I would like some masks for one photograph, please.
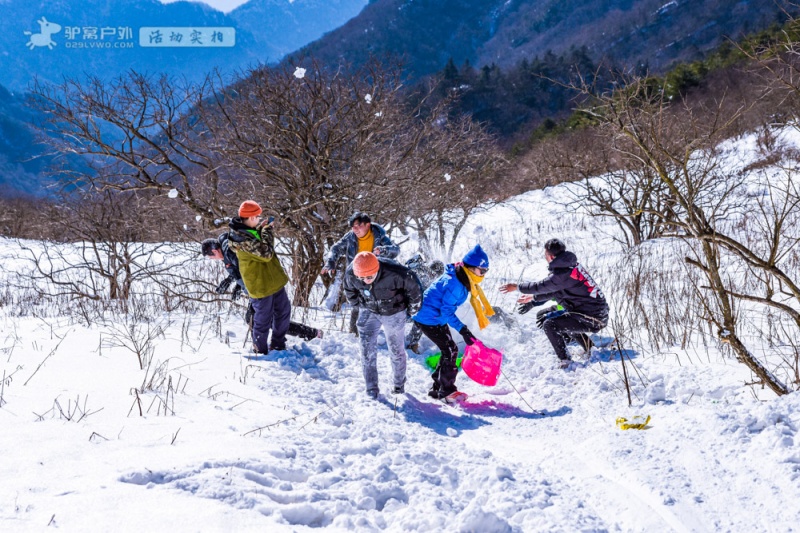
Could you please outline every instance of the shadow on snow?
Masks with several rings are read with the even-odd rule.
[[[468,430],[474,430],[490,423],[467,413],[460,413],[458,407],[450,407],[441,402],[433,400],[429,402],[421,401],[412,395],[407,393],[405,403],[398,409],[398,413],[404,417],[407,422],[419,424],[432,430],[436,433],[445,436],[452,436],[452,430],[458,434]],[[385,398],[382,402],[394,409],[394,404]],[[450,428],[451,433],[447,434]]]
[[[266,354],[253,354],[245,355],[246,360],[257,362],[270,362],[277,363],[281,369],[298,374],[303,372],[316,379],[327,381],[332,381],[326,370],[318,365],[318,361],[315,357],[313,352],[307,345],[303,344],[286,350],[273,350]]]

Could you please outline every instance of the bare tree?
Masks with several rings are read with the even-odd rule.
[[[216,119],[208,122],[216,138],[225,139],[224,154],[248,180],[252,195],[279,219],[279,235],[290,238],[296,304],[304,304],[322,266],[325,249],[340,237],[348,217],[355,209],[366,210],[383,223],[404,226],[407,219],[445,202],[448,210],[478,205],[481,196],[471,184],[493,176],[501,158],[483,128],[466,120],[450,120],[442,107],[423,114],[420,103],[411,108],[404,94],[400,68],[372,61],[357,70],[328,71],[310,59],[302,65],[287,64],[278,68],[260,68],[249,72],[226,92],[216,90],[215,109],[203,114]],[[450,184],[444,175],[457,176]],[[432,194],[435,201],[429,201],[426,194]]]
[[[32,87],[31,103],[49,118],[42,127],[48,134],[44,140],[51,144],[55,154],[76,154],[82,156],[87,168],[66,169],[73,174],[75,183],[85,189],[88,184],[99,190],[149,191],[166,194],[174,189],[180,200],[194,212],[209,221],[225,214],[219,189],[223,173],[223,162],[213,138],[203,123],[193,112],[205,99],[211,97],[211,83],[193,84],[165,76],[147,76],[133,71],[108,83],[93,76],[84,81],[70,78],[60,85],[51,85],[37,81]]]
[[[142,235],[147,233],[152,204],[136,194],[107,191],[91,196],[75,194],[63,197],[60,203],[52,208],[53,216],[59,223],[50,228],[50,233],[39,248],[23,243],[19,244],[33,266],[29,279],[41,296],[102,301],[117,301],[126,307],[135,283],[168,272],[171,267],[155,258],[167,251],[166,243],[148,244],[143,242]],[[72,245],[63,245],[68,240],[73,241]]]
[[[749,179],[744,173],[732,174],[721,164],[725,159],[722,143],[732,134],[731,127],[742,108],[721,100],[715,108],[708,109],[701,105],[692,107],[686,99],[672,104],[646,79],[632,78],[626,80],[623,90],[596,94],[583,89],[594,97],[594,106],[588,111],[598,122],[598,132],[617,156],[623,168],[631,168],[648,177],[647,181],[636,181],[637,192],[652,197],[640,204],[641,210],[662,225],[661,235],[682,238],[690,246],[685,261],[702,273],[703,283],[697,287],[697,302],[704,308],[704,318],[716,328],[718,339],[730,346],[737,359],[749,367],[759,379],[777,394],[787,394],[788,388],[756,358],[740,336],[741,301],[752,301],[792,314],[800,293],[791,273],[782,268],[781,261],[796,240],[787,238],[787,229],[782,220],[796,207],[786,200],[790,195],[780,195],[784,200],[761,210],[762,220],[772,243],[763,250],[753,249],[737,239],[734,230],[752,211],[753,206],[742,202]],[[759,271],[759,283],[754,286],[752,277],[743,282],[730,265],[733,261]],[[608,181],[624,173],[614,172],[608,175]],[[651,179],[657,180],[657,186],[650,188]],[[629,211],[624,214],[629,218],[637,213]],[[627,185],[613,181],[614,186]],[[624,201],[614,205],[625,207]],[[771,289],[776,283],[780,291]]]
[[[163,77],[153,78],[132,73],[106,85],[94,78],[82,83],[71,79],[60,86],[34,85],[34,101],[50,118],[48,129],[56,152],[82,154],[91,169],[76,169],[76,183],[83,189],[134,191],[174,197],[209,225],[221,221],[245,198],[257,199],[275,219],[282,252],[292,260],[295,304],[305,304],[322,264],[325,251],[341,234],[346,219],[356,209],[366,209],[386,223],[403,225],[412,209],[436,203],[420,203],[420,196],[434,180],[444,180],[445,173],[456,177],[451,184],[438,187],[436,200],[447,202],[447,209],[469,210],[480,201],[482,191],[471,183],[492,178],[501,158],[483,128],[466,120],[450,120],[445,109],[424,114],[421,101],[412,107],[404,94],[400,68],[373,61],[358,69],[324,69],[311,59],[300,65],[286,64],[277,68],[260,67],[242,74],[230,85],[218,75],[209,76],[201,85],[191,85]]]
[[[508,167],[507,161],[488,133],[483,128],[466,117],[452,120],[442,118],[427,123],[425,128],[439,130],[426,134],[429,138],[420,148],[411,162],[411,168],[406,171],[412,178],[412,182],[405,189],[406,199],[396,204],[397,217],[408,217],[408,223],[417,234],[424,252],[430,257],[440,257],[447,261],[452,255],[456,240],[466,221],[476,210],[488,207],[501,193],[503,176]],[[445,111],[437,108],[432,115],[438,116]]]

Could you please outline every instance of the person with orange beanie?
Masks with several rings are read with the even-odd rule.
[[[335,275],[336,265],[341,257],[345,258],[345,269],[359,252],[368,251],[379,257],[392,259],[396,258],[400,251],[399,246],[392,241],[383,227],[372,222],[370,216],[363,212],[355,212],[348,218],[348,224],[351,229],[336,243],[332,246],[327,256],[324,267],[321,271],[322,275]],[[356,308],[350,315],[350,333],[357,333],[356,323],[358,318],[358,311]]]
[[[422,299],[421,289],[418,280],[411,270],[392,260],[377,257],[371,252],[365,251],[357,254],[346,271],[344,281],[344,293],[349,303],[359,309],[357,326],[361,347],[362,368],[366,384],[366,392],[372,399],[377,399],[379,394],[377,363],[377,340],[380,329],[383,328],[390,354],[393,374],[393,394],[401,394],[405,392],[407,354],[404,345],[404,327],[407,314],[412,315],[419,309]]]
[[[201,244],[201,254],[208,259],[222,261],[228,276],[218,286],[214,291],[218,294],[224,294],[231,285],[235,282],[231,297],[235,302],[240,295],[249,298],[249,294],[246,289],[239,268],[239,263],[236,253],[230,248],[228,232],[224,232],[217,237],[203,240]],[[309,326],[300,322],[290,321],[287,335],[300,338],[306,341],[324,337],[323,330]],[[245,323],[252,329],[255,310],[251,301],[244,316]]]
[[[265,354],[272,350],[284,350],[286,346],[286,335],[290,326],[291,307],[285,287],[289,280],[275,252],[272,219],[265,220],[261,217],[262,209],[259,204],[251,200],[245,200],[238,209],[238,217],[233,218],[229,225],[228,244],[235,252],[238,260],[240,273],[254,309],[252,335],[255,353]],[[269,340],[270,329],[273,334]]]

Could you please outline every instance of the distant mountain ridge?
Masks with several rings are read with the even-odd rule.
[[[440,71],[452,56],[457,65],[467,61],[476,66],[495,64],[506,67],[541,56],[549,50],[557,54],[585,46],[594,59],[610,58],[620,65],[644,65],[656,71],[662,71],[676,61],[694,60],[718,46],[727,38],[737,39],[747,33],[762,29],[781,19],[782,7],[773,0],[745,0],[732,2],[724,0],[406,0],[374,0],[358,15],[342,26],[304,48],[300,53],[310,53],[323,61],[334,62],[344,58],[355,63],[364,62],[369,54],[403,56],[413,76],[422,76]]]
[[[40,193],[43,187],[42,174],[50,160],[42,155],[43,147],[36,144],[34,124],[43,120],[26,106],[23,94],[33,78],[58,83],[65,77],[83,77],[86,73],[108,79],[132,70],[150,73],[166,72],[174,76],[197,80],[218,66],[225,73],[231,73],[259,63],[272,62],[340,25],[360,11],[368,0],[252,0],[226,15],[204,4],[184,2],[162,4],[156,0],[0,0],[0,195],[13,194],[18,191]],[[207,33],[194,36],[200,41],[213,38],[218,39],[217,45],[231,44],[225,40],[235,35],[235,46],[187,46],[193,36],[191,31],[149,31],[143,36],[164,41],[182,35],[184,47],[140,47],[140,29],[145,28],[216,28],[217,34]]]
[[[19,97],[12,94],[0,85],[0,196],[11,194],[15,191],[25,191],[29,192],[43,189],[44,185],[39,174],[44,171],[49,160],[42,157],[42,147],[36,144],[36,137],[31,124],[42,121],[41,117],[25,105],[24,101]]]
[[[142,72],[163,72],[195,79],[217,67],[227,71],[242,69],[260,62],[276,62],[283,56],[342,24],[361,10],[367,0],[252,0],[226,15],[204,4],[192,2],[161,3],[156,0],[9,0],[0,5],[0,83],[15,92],[25,88],[34,76],[50,81],[86,74],[113,76],[132,69]],[[160,42],[147,42],[151,32],[140,34],[142,28],[186,28],[180,41],[168,41],[176,31],[163,30]],[[217,42],[210,42],[215,36],[206,28],[226,29],[216,33]]]

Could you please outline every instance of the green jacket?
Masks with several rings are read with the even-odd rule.
[[[274,238],[271,227],[265,225],[253,230],[242,223],[241,218],[237,217],[230,222],[229,245],[236,253],[239,263],[239,270],[247,290],[251,298],[262,298],[270,296],[276,293],[288,283],[289,279],[274,251]]]

